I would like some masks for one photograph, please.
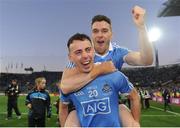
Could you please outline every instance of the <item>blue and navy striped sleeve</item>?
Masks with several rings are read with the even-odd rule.
[[[66,66],[66,68],[70,68],[68,69],[75,67],[75,64],[72,62],[70,60]]]

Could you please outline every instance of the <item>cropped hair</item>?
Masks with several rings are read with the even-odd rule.
[[[77,33],[75,34],[69,38],[69,39],[67,44],[68,50],[71,44],[72,44],[74,40],[78,40],[82,41],[87,40],[92,44],[90,37],[85,34]]]
[[[110,18],[106,17],[108,16],[102,15],[97,15],[92,18],[91,26],[92,24],[93,26],[94,22],[99,22],[104,21],[111,25],[111,22]]]
[[[43,77],[39,77],[35,79],[35,84],[36,86],[40,84],[43,80],[47,80]]]

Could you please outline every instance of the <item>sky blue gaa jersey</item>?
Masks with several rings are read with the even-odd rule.
[[[77,113],[80,121],[80,125],[83,127],[108,127],[117,127],[121,126],[119,117],[118,96],[118,92],[125,93],[129,93],[133,88],[133,86],[121,72],[118,71],[113,73],[101,76],[98,77],[83,88],[77,92],[71,93],[67,95],[61,95],[61,101],[65,103],[72,101],[76,108]]]
[[[121,46],[116,45],[116,43],[110,43],[109,50],[104,56],[103,54],[103,56],[96,53],[95,56],[94,61],[97,62],[104,62],[110,60],[112,60],[114,64],[117,69],[121,70],[121,68],[124,62],[123,57],[127,55],[129,52],[129,50],[125,48],[119,47]],[[69,68],[71,68],[75,66],[75,64],[71,62],[70,61],[66,67]]]

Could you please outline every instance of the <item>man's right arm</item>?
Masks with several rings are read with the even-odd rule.
[[[86,73],[80,73],[77,69],[76,67],[72,68],[67,68],[64,70],[62,78],[60,87],[63,93],[66,94],[76,91],[80,89],[86,85],[88,83],[94,79],[98,76],[104,74],[110,73],[116,71],[116,70],[113,63],[110,61],[106,62],[104,62],[100,64],[95,64],[92,70],[90,71],[92,72]]]
[[[64,127],[66,119],[67,119],[68,113],[68,105],[64,104],[60,101],[59,104],[59,120],[61,127]]]

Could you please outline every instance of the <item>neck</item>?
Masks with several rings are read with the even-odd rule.
[[[107,50],[101,53],[102,52],[96,52],[96,54],[103,56],[104,55],[109,51]]]
[[[39,91],[41,90],[41,89],[38,85],[36,89]]]

